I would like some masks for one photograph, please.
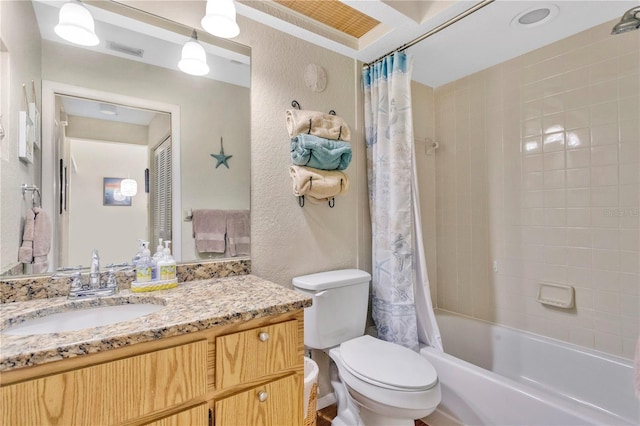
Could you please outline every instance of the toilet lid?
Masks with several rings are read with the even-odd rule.
[[[344,366],[353,374],[362,380],[386,388],[408,390],[424,390],[433,387],[437,382],[437,374],[434,368],[427,360],[417,353],[409,349],[396,344],[380,340],[371,336],[365,335],[340,344],[340,352]]]

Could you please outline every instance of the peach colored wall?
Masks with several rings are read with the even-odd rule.
[[[610,22],[446,85],[435,89],[436,139],[442,144],[437,154],[437,307],[630,358],[638,335],[640,274],[639,198],[640,192],[639,67],[640,31],[610,37]],[[570,310],[551,309],[535,301],[539,282],[574,285],[577,307]]]

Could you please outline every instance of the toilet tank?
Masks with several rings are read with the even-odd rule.
[[[346,269],[317,273],[293,278],[292,282],[295,290],[313,299],[313,305],[304,311],[304,342],[306,346],[317,349],[324,349],[336,346],[345,341],[364,334],[369,296],[369,284],[371,277],[369,273],[355,269]]]

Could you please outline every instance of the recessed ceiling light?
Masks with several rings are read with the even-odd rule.
[[[515,27],[523,27],[528,28],[538,26],[546,23],[550,21],[558,14],[559,10],[558,6],[551,4],[541,5],[522,11],[511,20],[511,25]]]

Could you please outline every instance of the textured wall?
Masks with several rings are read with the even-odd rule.
[[[442,146],[437,155],[437,208],[438,306],[447,309],[632,359],[639,326],[640,260],[639,199],[640,191],[640,107],[640,31],[610,37],[612,21],[436,89],[436,135]],[[577,307],[570,310],[551,309],[535,301],[540,281],[575,286]]]
[[[27,111],[27,103],[23,94],[23,84],[26,85],[30,102],[34,100],[31,81],[35,81],[37,93],[40,93],[40,42],[39,33],[31,29],[37,26],[31,3],[16,1],[9,2],[4,1],[0,3],[0,35],[2,62],[2,71],[0,76],[2,83],[0,92],[2,121],[6,134],[0,143],[0,168],[2,176],[0,180],[0,193],[2,197],[0,209],[0,272],[6,267],[17,263],[18,249],[21,244],[24,212],[31,207],[31,197],[27,193],[23,199],[20,188],[21,184],[34,184],[41,187],[40,162],[40,150],[34,150],[34,164],[29,164],[18,160],[18,114],[20,110]],[[13,19],[17,15],[21,19]]]

